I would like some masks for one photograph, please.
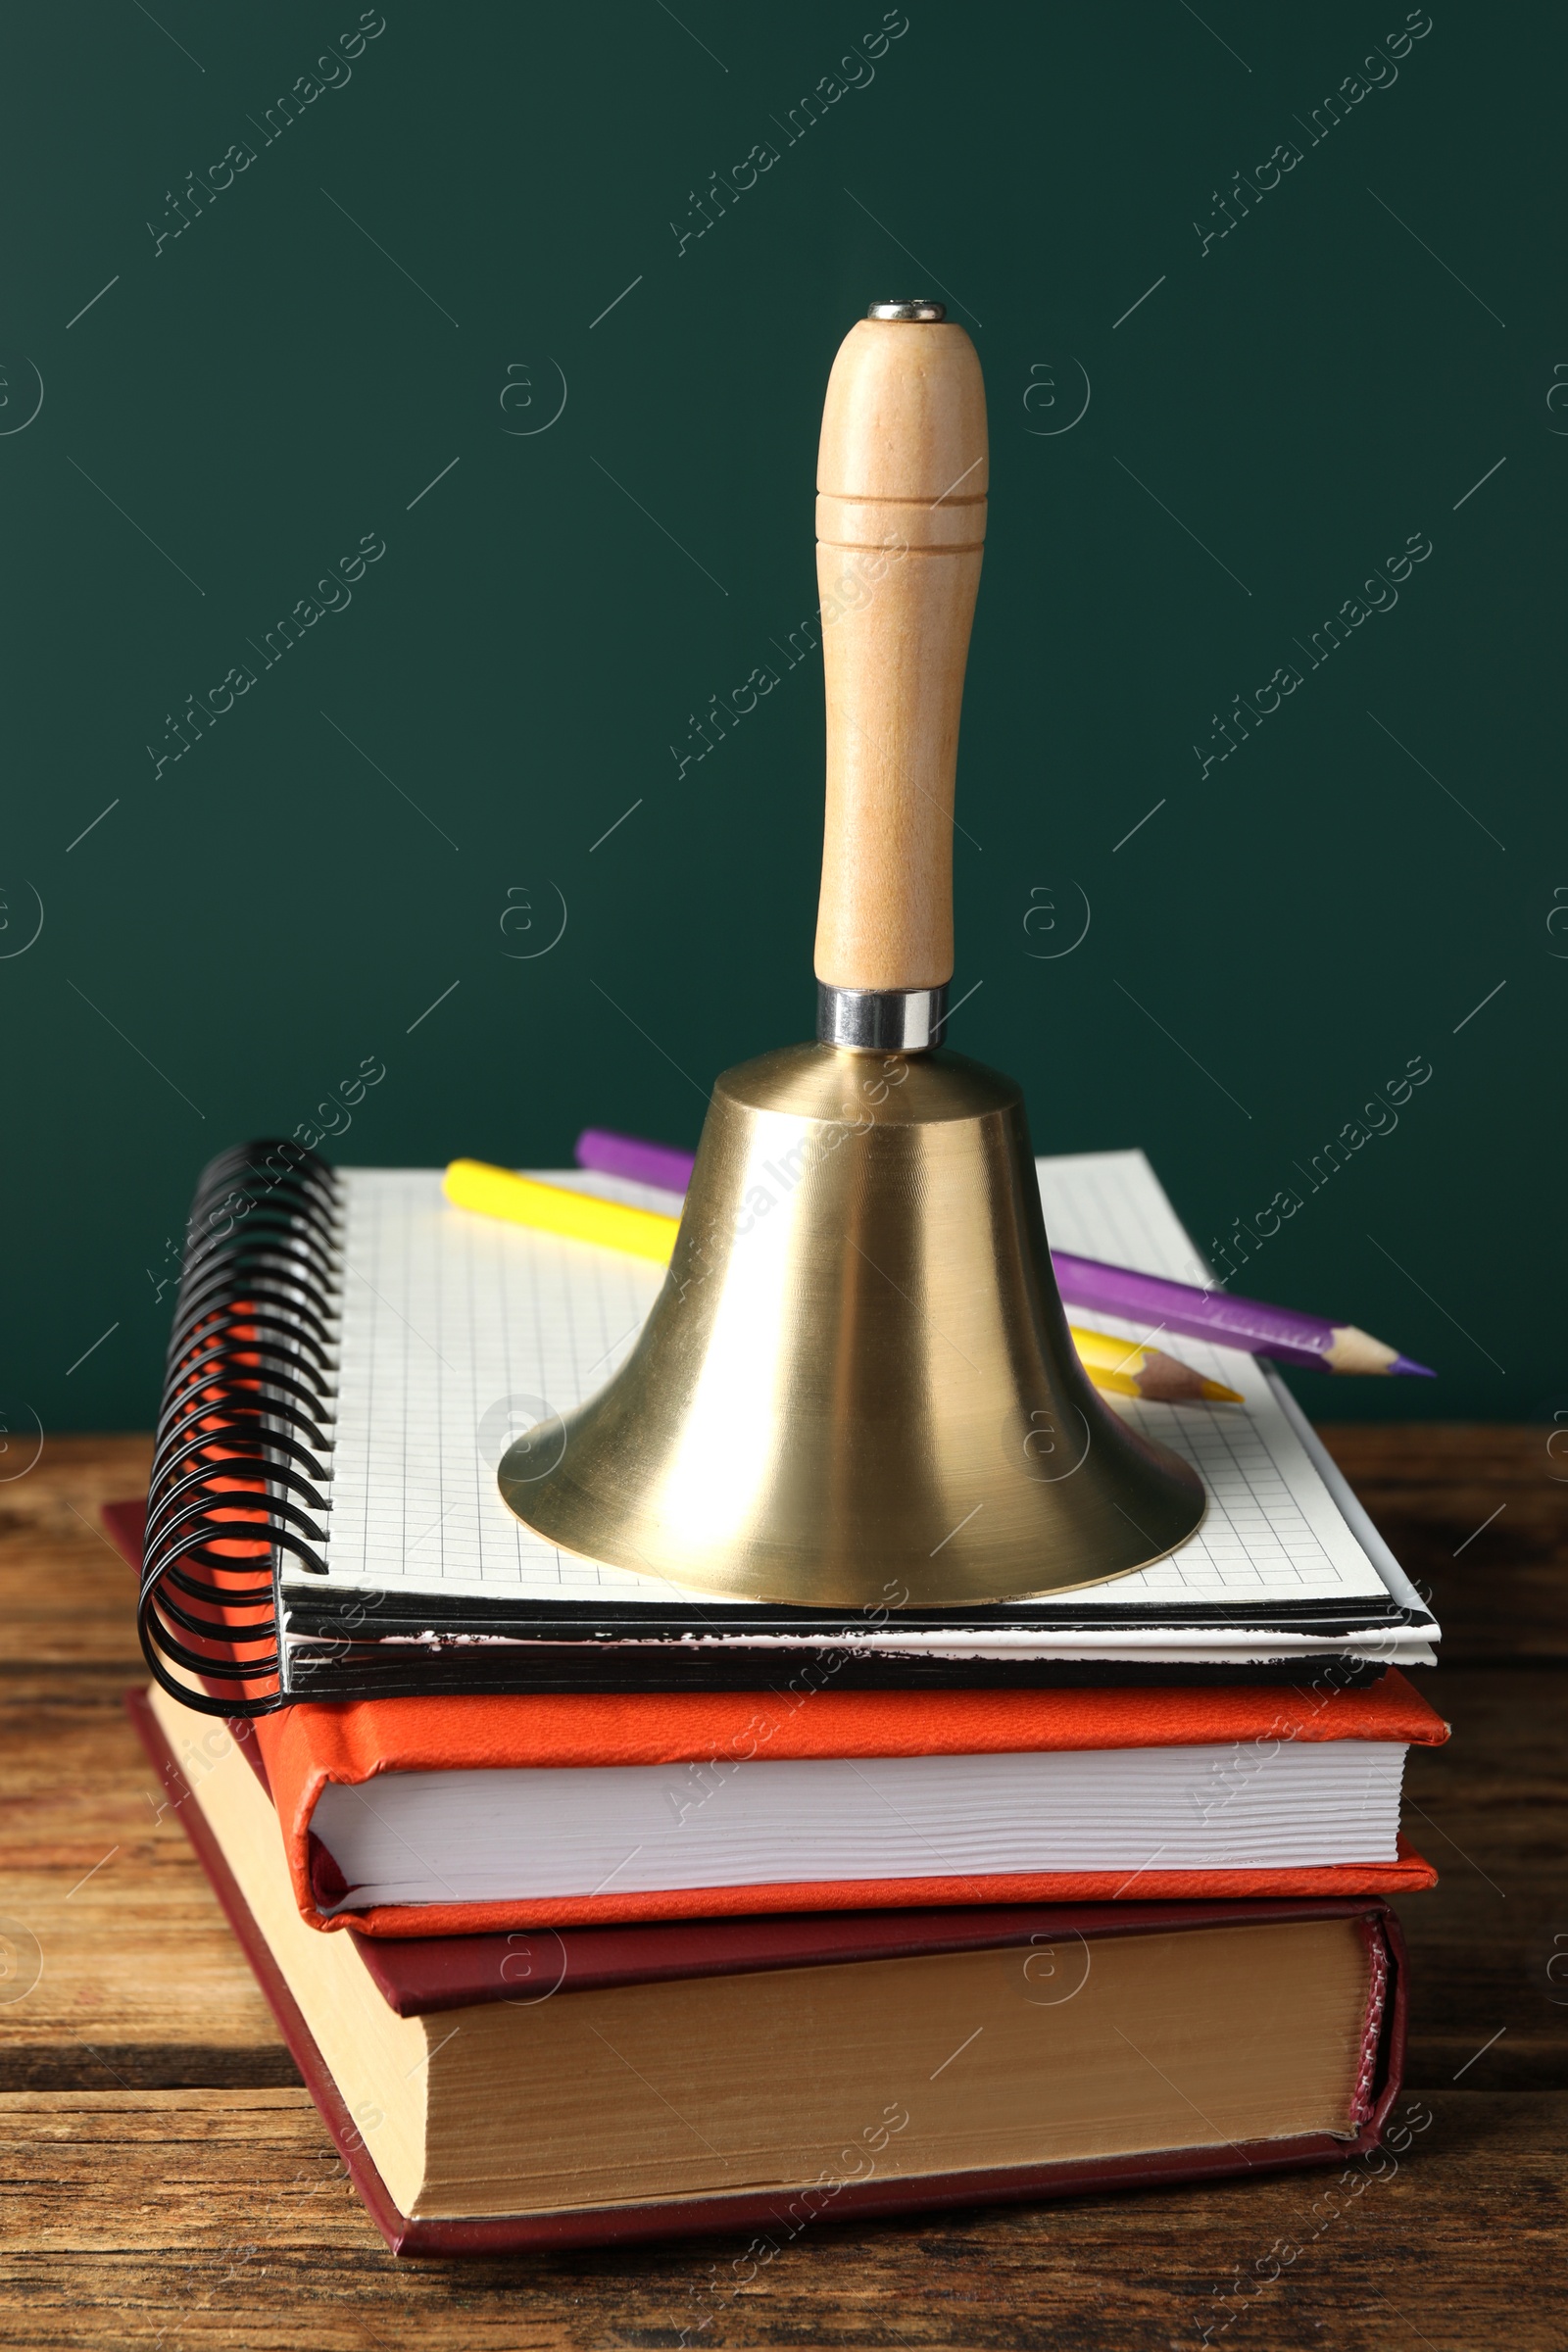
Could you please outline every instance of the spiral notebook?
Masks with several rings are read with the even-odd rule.
[[[499,1456],[518,1431],[594,1394],[626,1358],[664,1277],[647,1262],[458,1209],[442,1198],[439,1171],[334,1169],[296,1147],[253,1145],[212,1163],[192,1214],[150,1497],[140,1623],[150,1665],[188,1700],[198,1675],[222,1712],[262,1711],[300,1696],[334,1699],[420,1691],[781,1687],[813,1670],[841,1688],[1308,1679],[1325,1663],[1341,1688],[1396,1664],[1431,1663],[1438,1628],[1275,1373],[1250,1354],[1187,1341],[1184,1355],[1243,1395],[1235,1407],[1114,1400],[1130,1422],[1185,1455],[1204,1477],[1210,1503],[1200,1531],[1174,1553],[1102,1588],[951,1613],[901,1611],[884,1621],[729,1600],[560,1553],[510,1514],[495,1484]],[[1201,1280],[1205,1271],[1145,1155],[1127,1151],[1040,1160],[1046,1225],[1056,1247],[1179,1279]],[[606,1177],[555,1170],[546,1179],[668,1210],[671,1197]],[[1136,1327],[1097,1318],[1132,1341]]]

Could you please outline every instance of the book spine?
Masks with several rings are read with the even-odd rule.
[[[1384,2042],[1392,1973],[1388,1947],[1378,1919],[1370,1914],[1359,1923],[1369,1961],[1368,1998],[1363,2023],[1356,2083],[1352,2104],[1352,2120],[1358,2130],[1364,2130],[1373,2120],[1381,2071],[1380,2060]]]
[[[152,1471],[138,1619],[143,1653],[156,1680],[186,1705],[220,1716],[255,1716],[280,1704],[276,1572],[286,1552],[309,1573],[324,1575],[340,1271],[341,1207],[337,1181],[327,1164],[293,1141],[260,1141],[220,1155],[202,1172],[188,1224]]]

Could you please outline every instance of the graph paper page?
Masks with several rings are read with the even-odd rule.
[[[494,1474],[504,1446],[550,1408],[564,1413],[600,1389],[624,1359],[662,1283],[662,1270],[645,1261],[458,1209],[443,1200],[438,1172],[346,1170],[342,1327],[326,1567],[340,1585],[529,1599],[696,1600],[707,1613],[737,1604],[562,1553],[526,1531],[502,1502]],[[1243,1406],[1170,1405],[1111,1399],[1129,1422],[1186,1456],[1202,1474],[1211,1499],[1203,1527],[1177,1553],[1091,1593],[1015,1603],[1033,1618],[1073,1614],[1086,1597],[1134,1615],[1153,1605],[1256,1603],[1262,1621],[1279,1602],[1382,1603],[1388,1588],[1347,1523],[1260,1369],[1250,1355],[1183,1338],[1180,1355],[1244,1395]],[[1202,1280],[1204,1271],[1144,1154],[1131,1152],[1058,1157],[1038,1163],[1048,1230],[1054,1247],[1178,1279]],[[554,1171],[546,1179],[659,1208],[679,1205],[646,1187]],[[1146,1336],[1138,1327],[1098,1315],[1082,1319],[1131,1340]],[[286,1586],[305,1580],[285,1565]]]

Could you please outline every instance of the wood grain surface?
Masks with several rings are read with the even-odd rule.
[[[470,2264],[394,2261],[365,2218],[122,1711],[122,1690],[140,1676],[128,1572],[94,1527],[98,1504],[135,1492],[150,1451],[141,1438],[51,1439],[32,1473],[0,1488],[0,1677],[9,1702],[0,1718],[0,1910],[7,1974],[0,1978],[0,2343],[19,2346],[459,2347],[700,2346],[1065,2347],[1158,2352],[1177,2346],[1369,2348],[1559,2347],[1563,2342],[1562,2182],[1568,2144],[1568,1984],[1553,1984],[1546,1963],[1568,1947],[1561,1805],[1568,1774],[1568,1530],[1548,1430],[1360,1428],[1328,1429],[1329,1444],[1446,1625],[1445,1666],[1420,1682],[1455,1727],[1452,1746],[1411,1758],[1409,1827],[1444,1874],[1439,1888],[1400,1905],[1412,1952],[1413,2007],[1407,2151],[1380,2178],[1369,2168],[808,2231],[746,2285],[737,2241]]]
[[[815,954],[817,979],[852,989],[906,990],[944,984],[954,970],[952,865],[953,808],[960,708],[987,517],[988,453],[985,397],[978,357],[965,331],[956,324],[860,320],[844,340],[829,377],[818,461],[817,565],[822,616],[826,725],[824,851]]]

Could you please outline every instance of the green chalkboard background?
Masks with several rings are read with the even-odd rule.
[[[820,663],[779,652],[815,605],[811,491],[821,396],[836,344],[871,298],[939,295],[975,338],[991,398],[994,491],[959,764],[957,1047],[1024,1078],[1039,1150],[1145,1146],[1201,1247],[1294,1187],[1302,1202],[1236,1286],[1353,1319],[1442,1369],[1438,1383],[1296,1384],[1315,1413],[1543,1419],[1568,1406],[1560,1173],[1568,866],[1560,774],[1568,332],[1561,306],[1563,18],[1556,12],[1380,8],[1076,7],[604,5],[231,7],[112,4],[9,15],[1,498],[5,538],[5,1391],[10,1427],[147,1425],[154,1416],[176,1244],[197,1167],[238,1138],[293,1131],[367,1061],[386,1069],[330,1151],[349,1162],[562,1164],[590,1121],[694,1145],[713,1072],[809,1031],[821,757]],[[1432,1073],[1314,1192],[1303,1171],[1413,1059]],[[763,663],[779,684],[699,762],[696,718]],[[268,632],[335,572],[335,605],[268,667]],[[1288,663],[1302,682],[1245,737],[1221,723]],[[257,682],[204,729],[179,716],[245,663]],[[1381,604],[1315,659],[1313,634],[1355,598]],[[1414,536],[1432,550],[1396,586],[1363,588]]]

